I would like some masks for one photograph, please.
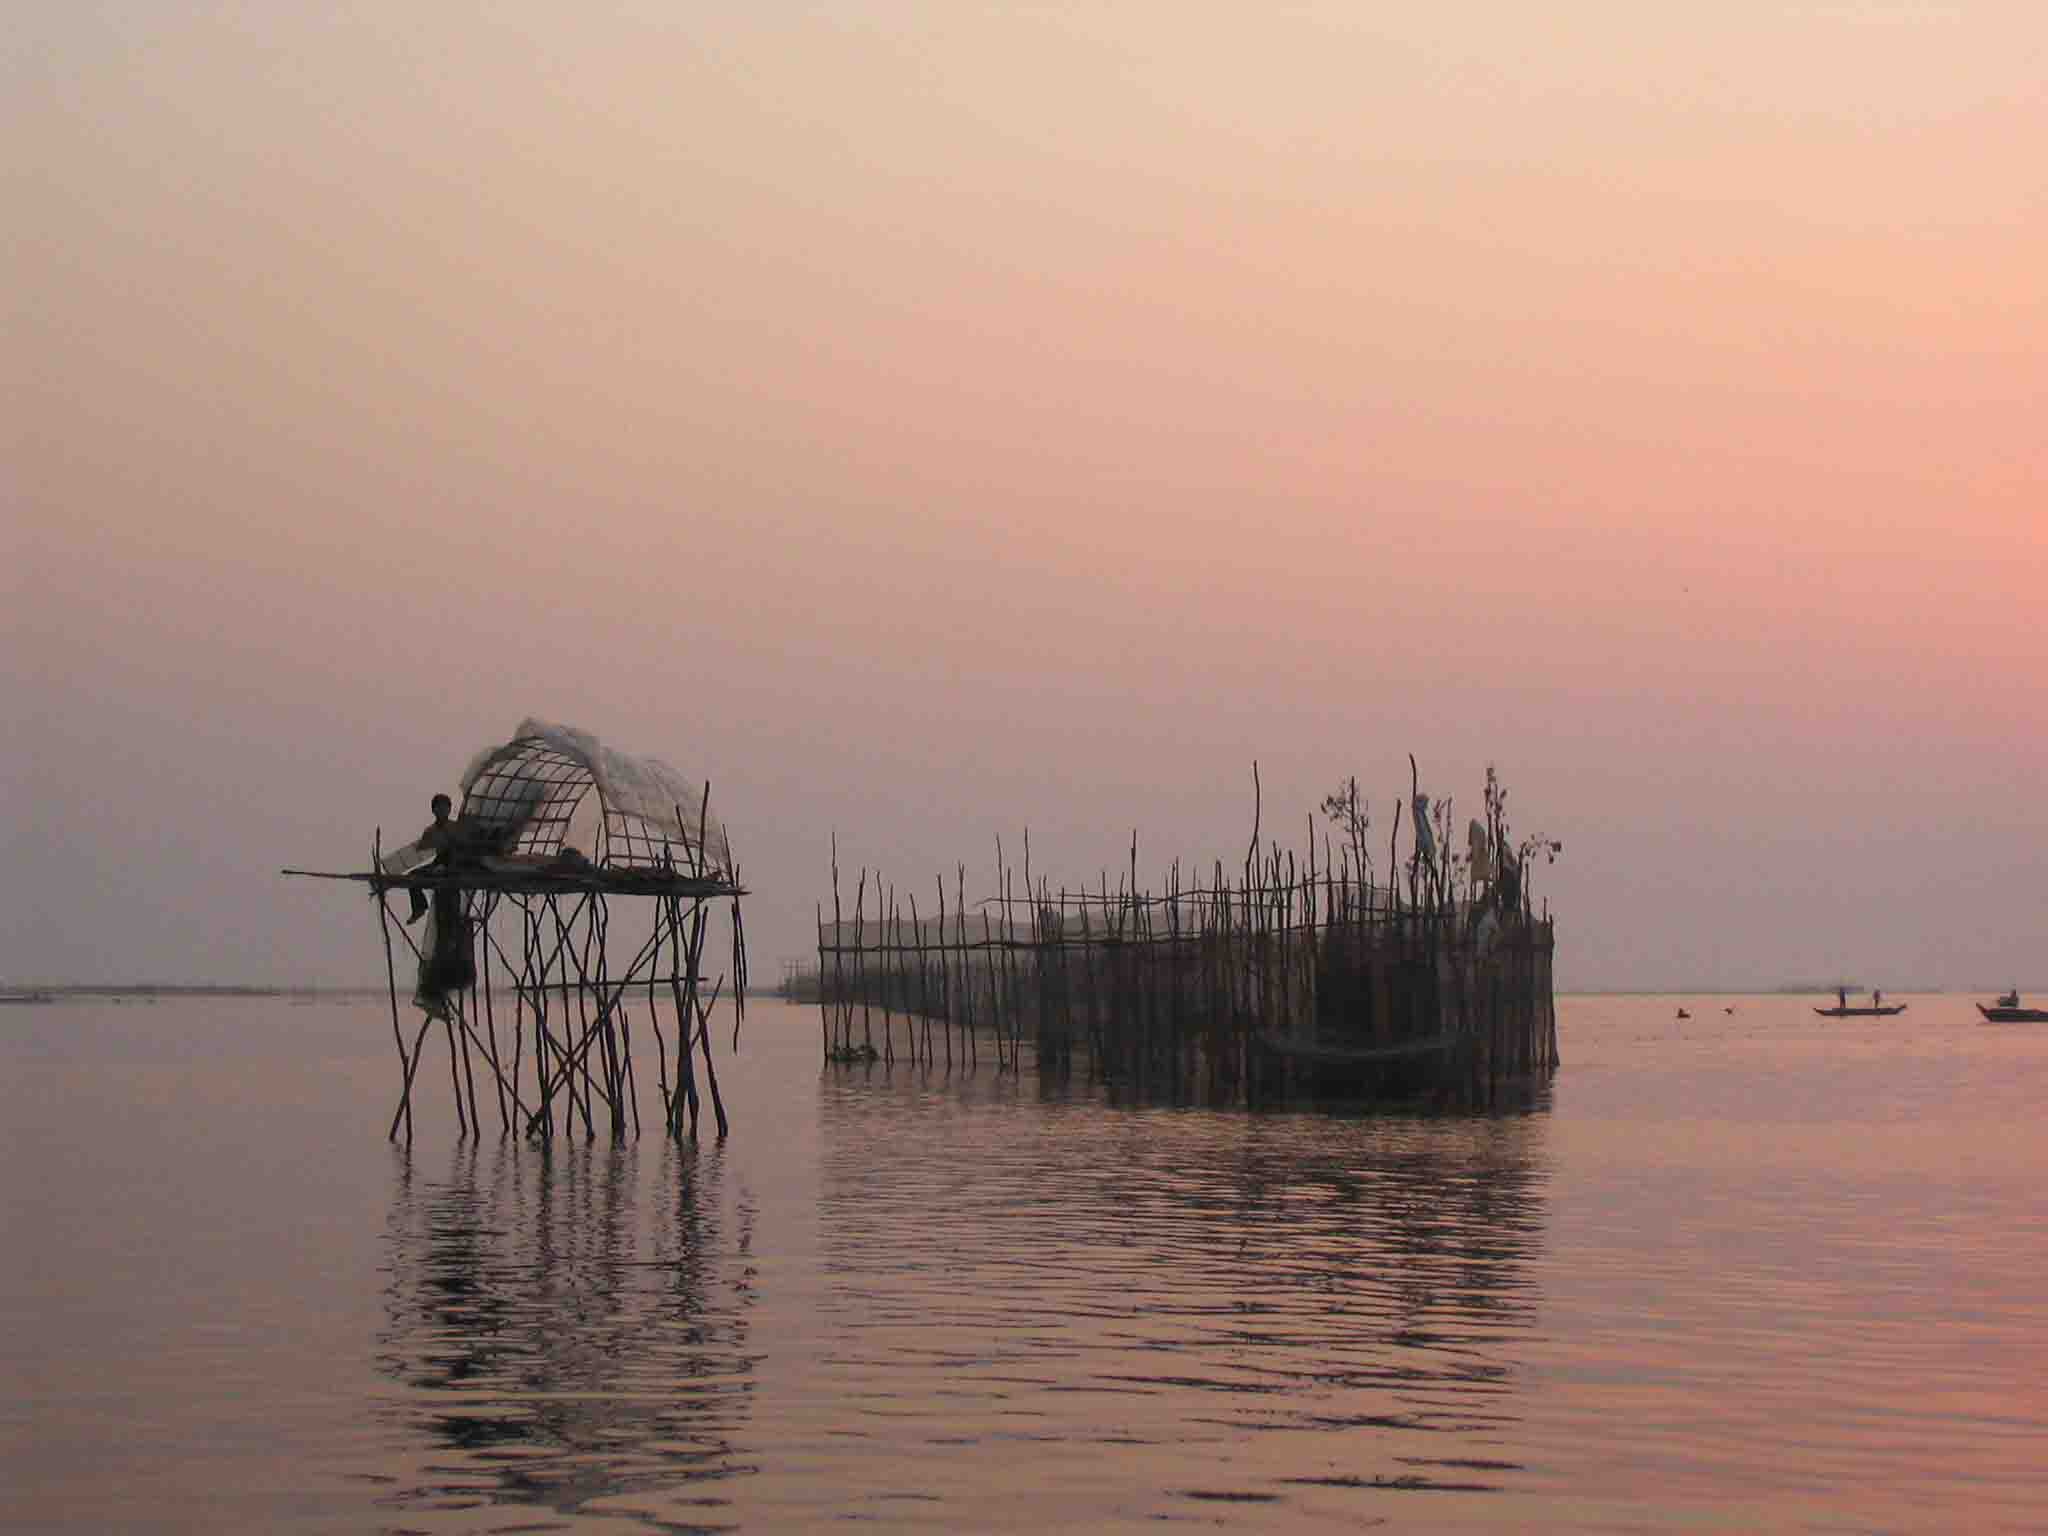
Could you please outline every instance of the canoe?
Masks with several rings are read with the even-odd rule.
[[[1342,1067],[1424,1056],[1452,1049],[1458,1042],[1457,1037],[1447,1032],[1438,1035],[1385,1045],[1366,1047],[1327,1046],[1308,1042],[1297,1042],[1266,1034],[1256,1036],[1257,1045],[1276,1055],[1314,1065]]]
[[[2048,1009],[1998,1005],[1994,1006],[1978,1003],[1977,1006],[1986,1023],[2048,1022]]]
[[[1817,1015],[1834,1018],[1891,1016],[1904,1012],[1907,1007],[1906,1003],[1876,1007],[1868,1006],[1817,1008],[1813,1010]]]

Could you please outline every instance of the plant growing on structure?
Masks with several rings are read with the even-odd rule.
[[[1494,865],[1494,884],[1498,904],[1503,908],[1518,908],[1528,900],[1528,871],[1534,858],[1541,853],[1546,864],[1553,864],[1562,851],[1562,841],[1538,835],[1525,836],[1519,844],[1513,843],[1506,810],[1508,791],[1500,782],[1495,765],[1488,763],[1486,784],[1487,834]]]
[[[1447,898],[1457,862],[1449,835],[1451,804],[1449,796],[1434,800],[1419,789],[1419,766],[1411,752],[1411,802],[1414,845],[1409,867],[1410,903],[1417,907],[1442,905]]]
[[[1369,806],[1362,797],[1355,776],[1349,776],[1336,791],[1324,798],[1321,808],[1325,818],[1343,833],[1353,869],[1362,883],[1369,874],[1373,865],[1366,841],[1371,825]]]
[[[1431,818],[1434,825],[1434,844],[1436,852],[1432,891],[1434,904],[1445,907],[1451,902],[1468,866],[1467,855],[1458,851],[1453,835],[1454,819],[1452,797],[1445,797],[1433,805]]]

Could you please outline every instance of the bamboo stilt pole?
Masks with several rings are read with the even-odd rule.
[[[402,1078],[405,1087],[400,1106],[400,1116],[395,1118],[387,1140],[396,1140],[399,1117],[403,1118],[408,1145],[412,1138],[412,1123],[410,1106],[410,1085],[413,1074],[413,1067],[403,1039],[398,1009],[388,901],[384,890],[380,887],[373,892],[378,905],[389,992],[390,1013],[395,1043],[401,1060]],[[381,826],[374,833],[372,869],[382,873],[381,832]]]
[[[491,979],[492,946],[489,941],[490,927],[498,905],[494,894],[485,901],[482,923],[483,942],[480,955],[484,1020],[489,1039],[488,1057],[496,1084],[501,1124],[501,1139],[509,1133],[512,1122],[506,1099],[507,1091],[499,1055]]]
[[[393,1117],[391,1130],[386,1140],[394,1140],[401,1118],[407,1123],[407,1144],[411,1145],[410,1126],[411,1092],[423,1048],[424,1035],[434,1021],[430,1016],[422,1019],[414,1040],[402,1084],[400,1103]]]

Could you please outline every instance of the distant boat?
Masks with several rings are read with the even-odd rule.
[[[1813,1010],[1817,1015],[1834,1018],[1891,1016],[1906,1012],[1907,1004],[1877,1006],[1841,1006],[1830,1008],[1817,1008]]]
[[[0,1005],[9,1004],[20,1004],[24,1005],[47,1004],[54,1001],[54,995],[47,991],[38,989],[21,990],[17,989],[0,989]]]
[[[2048,1022],[2048,1009],[2026,1007],[2021,1005],[2019,995],[2016,989],[1996,999],[1996,1004],[1988,1005],[1980,1003],[1976,1005],[1987,1023]]]

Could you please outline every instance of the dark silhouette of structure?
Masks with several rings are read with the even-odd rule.
[[[1455,853],[1449,806],[1414,793],[1415,828],[1403,879],[1398,808],[1383,879],[1366,864],[1366,818],[1354,784],[1324,805],[1347,843],[1302,859],[1258,839],[1257,822],[1241,871],[1185,874],[1176,863],[1163,894],[1139,890],[1134,840],[1127,874],[1092,891],[1056,890],[1031,874],[1027,835],[1021,893],[998,848],[996,894],[968,907],[964,866],[957,868],[951,907],[941,879],[933,918],[862,870],[850,920],[844,915],[835,848],[833,917],[819,913],[818,975],[827,1059],[846,1063],[894,1059],[896,1015],[903,1015],[910,1058],[974,1061],[980,1032],[992,1035],[1000,1066],[1016,1065],[1030,1037],[1040,1070],[1066,1074],[1078,1053],[1093,1075],[1137,1091],[1216,1102],[1261,1102],[1301,1093],[1362,1098],[1423,1098],[1450,1105],[1491,1106],[1509,1088],[1546,1079],[1559,1063],[1552,975],[1554,924],[1529,904],[1529,865],[1560,850],[1545,838],[1510,841],[1499,782],[1489,774],[1486,822],[1472,822],[1464,854]]]
[[[725,831],[709,814],[709,788],[655,759],[629,758],[580,730],[528,719],[507,743],[477,754],[462,777],[461,811],[450,820],[447,796],[435,796],[435,822],[414,842],[386,855],[377,837],[366,873],[284,872],[367,884],[378,903],[402,1087],[389,1135],[412,1134],[413,1093],[428,1033],[439,1023],[447,1040],[457,1121],[465,1135],[482,1134],[477,1062],[496,1101],[502,1131],[548,1137],[580,1127],[593,1138],[602,1119],[614,1140],[640,1131],[636,1028],[652,1036],[665,1135],[694,1135],[707,1097],[721,1137],[730,1128],[717,1077],[709,1020],[727,985],[743,1011],[746,961],[738,876]],[[418,971],[412,1001],[425,1015],[408,1043],[401,1019],[394,934],[409,948]],[[712,913],[722,903],[729,913],[729,973],[707,980]],[[422,932],[391,921],[389,894],[398,889],[433,916]]]

